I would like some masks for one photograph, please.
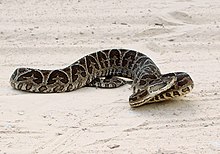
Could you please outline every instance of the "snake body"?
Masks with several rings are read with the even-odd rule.
[[[126,83],[124,80],[117,77],[122,77],[132,79],[133,94],[129,97],[129,104],[133,107],[137,107],[147,103],[151,103],[169,99],[178,96],[184,95],[190,92],[193,87],[193,82],[191,78],[187,73],[181,72],[177,72],[165,74],[161,74],[160,70],[150,58],[144,54],[133,50],[123,49],[109,49],[92,53],[83,57],[69,66],[62,69],[50,70],[44,70],[28,68],[17,68],[12,75],[10,79],[11,86],[16,89],[26,91],[40,93],[68,92],[86,86],[96,86],[106,88],[111,88],[118,87]],[[104,80],[103,77],[107,77]]]

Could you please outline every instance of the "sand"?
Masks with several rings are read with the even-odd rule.
[[[25,1],[20,0],[16,1],[0,1],[0,106],[0,153],[19,153],[23,154],[48,153],[52,154],[63,153],[145,153],[162,154],[190,153],[194,154],[209,153],[220,153],[220,56],[220,0],[214,0],[169,0],[145,1],[141,0],[111,1],[93,0],[55,1],[49,0],[41,1],[35,0]],[[9,78],[16,67],[29,67],[45,69],[53,69],[65,67],[87,54],[106,48],[124,48],[135,49],[148,55],[154,60],[163,73],[178,71],[187,71],[192,77],[196,86],[192,92],[186,96],[175,100],[147,105],[134,109],[129,107],[128,98],[132,91],[129,85],[114,89],[83,88],[69,93],[49,94],[36,94],[23,92],[12,89],[9,83]]]

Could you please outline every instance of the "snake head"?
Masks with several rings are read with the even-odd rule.
[[[193,89],[194,85],[193,81],[189,75],[187,73],[183,72],[173,72],[175,73],[170,73],[162,75],[162,78],[164,82],[159,82],[156,80],[151,83],[147,88],[142,90],[138,90],[137,92],[130,96],[129,101],[131,107],[137,107],[148,103],[152,103],[161,101],[168,100],[172,98],[185,95],[191,91]],[[172,79],[174,76],[174,80]],[[170,81],[169,83],[169,79],[171,79]],[[166,85],[168,86],[163,86]]]
[[[136,92],[130,96],[129,101],[129,105],[130,103],[131,107],[137,107],[151,102],[148,101],[150,100],[157,95],[158,95],[163,92],[169,89],[174,85],[177,80],[175,74],[173,74],[169,76],[163,76],[160,78],[156,79],[148,84],[145,88],[138,89],[137,92]]]

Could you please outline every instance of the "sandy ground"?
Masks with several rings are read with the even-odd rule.
[[[220,0],[214,0],[163,0],[147,1],[139,0],[113,1],[93,0],[54,1],[50,0],[42,1],[37,0],[33,1],[10,1],[0,0],[0,115],[0,153],[23,153],[55,153],[145,153],[162,154],[190,153],[194,154],[207,153],[220,153],[220,50]],[[9,78],[14,69],[18,67],[30,67],[48,69],[61,68],[70,64],[88,53],[107,48],[128,48],[140,51],[150,56],[157,64],[162,72],[185,71],[191,75],[195,83],[195,87],[191,93],[185,97],[167,102],[148,105],[135,109],[131,109],[128,103],[128,98],[132,91],[129,84],[117,89],[106,89],[84,88],[69,93],[53,94],[34,94],[13,90],[9,84]]]

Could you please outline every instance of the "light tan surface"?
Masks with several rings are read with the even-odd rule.
[[[44,1],[33,1],[0,1],[0,87],[0,153],[89,153],[162,153],[166,154],[181,153],[220,153],[220,48],[220,0],[215,0],[181,0],[169,1],[157,0],[153,1],[135,0],[114,1],[93,0],[55,1],[50,0]],[[147,54],[156,62],[162,72],[185,71],[191,75],[195,83],[195,87],[192,93],[180,99],[162,103],[148,105],[135,109],[129,108],[128,98],[132,91],[128,85],[115,89],[106,89],[84,88],[69,93],[51,94],[34,94],[13,90],[9,84],[9,78],[14,69],[18,67],[29,67],[49,69],[61,68],[70,64],[82,56],[95,51],[112,47],[117,48],[131,48]]]

